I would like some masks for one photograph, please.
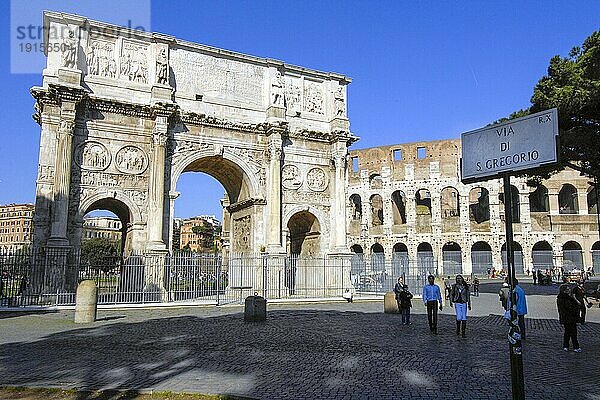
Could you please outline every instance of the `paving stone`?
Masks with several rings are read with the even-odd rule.
[[[84,327],[73,324],[73,311],[24,315],[0,314],[0,373],[3,385],[160,390],[231,394],[256,399],[459,399],[505,399],[511,397],[511,386],[506,321],[501,317],[496,295],[483,293],[473,301],[473,309],[467,324],[467,339],[454,336],[455,321],[449,306],[440,315],[440,335],[432,335],[428,331],[424,307],[416,300],[411,326],[400,326],[398,315],[381,313],[381,302],[286,305],[269,304],[268,320],[262,323],[244,323],[242,308],[237,306],[131,310],[100,310],[99,315],[103,320]],[[584,353],[564,353],[561,346],[562,329],[555,318],[543,318],[556,314],[554,295],[529,296],[531,318],[527,319],[528,339],[524,344],[524,362],[527,399],[595,398],[600,371],[593,367],[600,354],[600,310],[589,309],[588,322],[579,330]]]

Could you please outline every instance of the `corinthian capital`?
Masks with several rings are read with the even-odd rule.
[[[333,163],[336,168],[345,168],[347,159],[346,154],[334,154],[332,157]]]
[[[75,122],[74,120],[61,118],[59,124],[59,133],[62,134],[73,135],[75,126]]]
[[[269,142],[268,149],[269,159],[272,160],[279,160],[281,159],[282,151],[282,144],[281,140],[273,140]]]
[[[157,116],[155,120],[155,124],[153,130],[153,145],[164,146],[167,140],[168,122],[168,118],[165,116]]]

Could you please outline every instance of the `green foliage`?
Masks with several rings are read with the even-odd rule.
[[[82,241],[81,248],[81,264],[87,266],[105,271],[105,272],[119,266],[121,251],[119,243],[106,238],[93,238]]]
[[[212,227],[208,226],[201,225],[197,225],[192,227],[192,232],[197,235],[201,235],[205,234],[212,233]]]
[[[559,124],[559,129],[561,169],[568,163],[575,163],[589,176],[600,176],[600,31],[596,31],[586,38],[582,47],[574,47],[566,58],[557,55],[551,58],[547,75],[542,77],[535,86],[530,108],[518,111],[500,122],[552,108],[558,108]],[[547,168],[536,171],[536,175],[531,177],[534,183],[556,172],[556,168]]]

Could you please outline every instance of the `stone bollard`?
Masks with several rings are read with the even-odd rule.
[[[78,286],[76,294],[76,302],[74,323],[90,323],[96,321],[97,309],[97,288],[94,281],[90,280],[86,280],[81,282]]]
[[[399,312],[398,306],[395,297],[395,293],[393,292],[387,292],[384,297],[384,313],[389,314],[398,314]]]
[[[266,299],[260,296],[255,292],[254,296],[248,296],[245,300],[244,321],[266,321]]]

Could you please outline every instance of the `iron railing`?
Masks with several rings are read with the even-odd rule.
[[[402,277],[413,293],[420,294],[428,274],[438,275],[438,264],[431,253],[420,253],[416,260],[409,260],[407,253],[394,253],[391,260],[379,255],[371,256],[355,255],[351,257],[323,255],[317,256],[250,254],[230,254],[226,257],[219,254],[201,254],[188,252],[131,254],[123,256],[88,257],[67,249],[46,249],[37,251],[26,250],[0,253],[1,286],[0,307],[14,307],[30,305],[75,305],[77,284],[84,280],[94,280],[98,290],[98,304],[154,303],[159,302],[187,302],[217,304],[240,302],[249,295],[257,293],[269,299],[322,299],[341,298],[348,292],[357,297],[383,294],[393,289],[398,277]]]

